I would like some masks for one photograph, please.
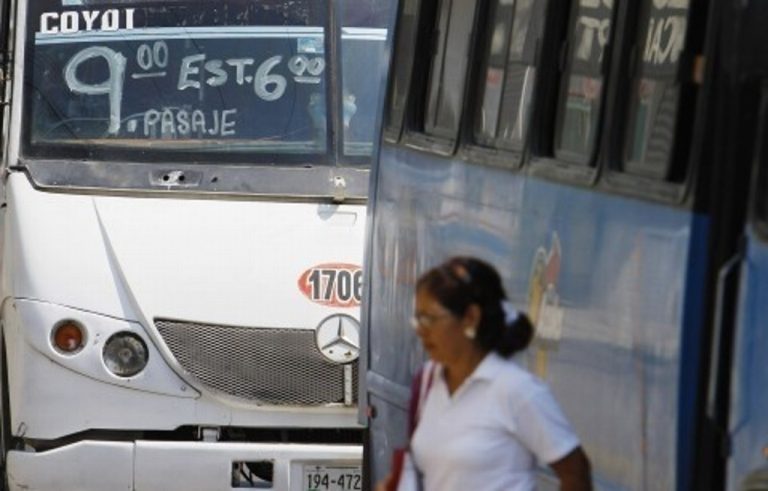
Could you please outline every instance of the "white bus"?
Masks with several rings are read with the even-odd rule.
[[[0,420],[1,468],[7,490],[224,490],[250,488],[289,490],[361,490],[362,428],[357,419],[360,292],[369,161],[385,68],[388,3],[376,0],[15,0],[2,2],[3,107],[2,158],[2,363]]]

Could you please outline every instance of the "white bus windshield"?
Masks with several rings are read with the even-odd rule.
[[[73,0],[40,0],[29,3],[26,66],[25,155],[52,159],[66,157],[94,160],[182,160],[196,162],[332,162],[326,157],[329,145],[329,72],[327,40],[329,10],[327,3],[315,0],[244,0],[148,2],[93,2]],[[360,79],[374,70],[359,65],[356,74],[345,74],[340,104],[344,131],[354,134],[356,123],[371,129],[378,81]],[[345,140],[345,154],[370,155],[372,132]],[[344,43],[368,43],[380,51],[384,39],[354,28]],[[360,64],[378,58],[361,56]],[[376,91],[370,98],[364,90]]]

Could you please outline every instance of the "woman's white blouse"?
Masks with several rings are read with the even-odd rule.
[[[457,390],[450,396],[439,365],[434,375],[432,384],[424,401],[419,422],[411,442],[412,461],[424,475],[424,491],[464,491],[469,490],[498,491],[529,491],[535,489],[535,465],[537,461],[543,464],[552,463],[564,457],[579,445],[579,441],[547,387],[540,380],[511,361],[490,353]],[[410,468],[402,475],[401,489],[410,488],[402,480],[411,481],[415,478]]]

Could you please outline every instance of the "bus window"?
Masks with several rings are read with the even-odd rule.
[[[399,4],[399,12],[394,45],[393,61],[391,65],[391,81],[385,113],[385,125],[389,134],[397,139],[402,129],[408,92],[412,75],[416,50],[415,45],[419,33],[427,29],[419,31],[419,12],[421,5],[420,0],[402,0]]]
[[[757,229],[765,239],[768,239],[768,82],[762,86],[762,96],[760,116],[760,122],[758,127],[755,152],[756,168],[753,172],[755,173],[756,179],[752,193],[752,216]]]
[[[629,96],[628,123],[625,144],[624,171],[631,174],[666,180],[670,177],[675,131],[678,121],[678,112],[681,100],[680,63],[684,48],[688,24],[689,0],[675,0],[661,1],[645,0],[642,4],[640,15],[637,46],[638,54]]]
[[[424,121],[424,130],[427,134],[454,140],[457,136],[464,94],[469,48],[471,40],[476,0],[441,0],[438,8],[434,56],[431,61],[429,83],[427,93],[427,106]]]
[[[480,81],[480,101],[475,118],[474,136],[478,143],[489,146],[518,150],[522,148],[525,138],[529,117],[536,72],[534,64],[537,46],[541,33],[546,2],[542,0],[497,0],[492,4],[488,30],[489,38],[486,43],[484,77]]]
[[[351,157],[370,156],[372,152],[379,96],[383,84],[378,83],[383,77],[382,68],[386,63],[387,56],[385,45],[391,2],[382,2],[378,0],[342,0],[341,5],[342,16],[341,71],[343,80],[342,109],[344,141],[344,154]]]
[[[225,0],[213,8],[205,2],[179,1],[162,3],[132,2],[129,7],[95,10],[103,16],[95,20],[78,11],[55,12],[60,2],[47,0],[29,3],[29,24],[26,54],[30,67],[24,88],[30,115],[25,132],[25,153],[29,156],[111,160],[115,158],[190,161],[283,162],[291,160],[325,162],[328,137],[326,126],[326,88],[325,31],[328,13],[324,3],[307,0]]]
[[[569,23],[569,37],[565,72],[562,78],[557,111],[557,125],[555,135],[555,154],[559,158],[576,163],[588,165],[592,163],[599,131],[600,119],[604,90],[605,61],[608,54],[608,46],[614,7],[614,0],[578,0],[578,4],[573,6]]]

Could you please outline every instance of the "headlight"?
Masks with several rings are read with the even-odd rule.
[[[146,344],[138,335],[131,332],[123,331],[112,335],[104,345],[103,354],[103,359],[106,367],[115,375],[121,377],[131,377],[142,371],[146,367],[148,360],[148,352]]]
[[[84,331],[81,324],[73,320],[65,320],[57,323],[54,327],[52,334],[52,341],[54,346],[60,353],[70,355],[79,352],[83,346],[84,342]]]

